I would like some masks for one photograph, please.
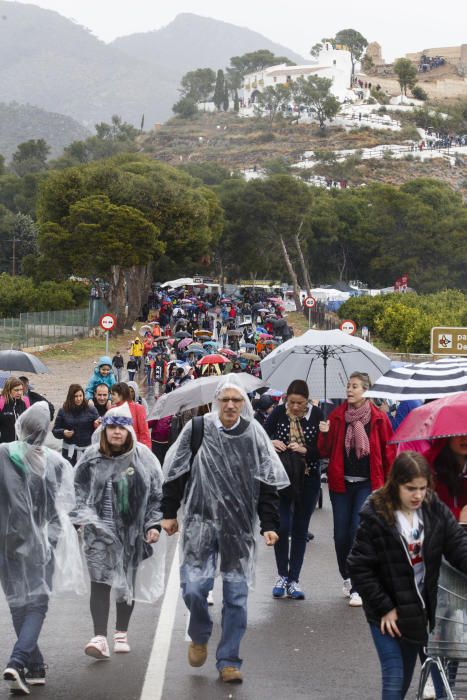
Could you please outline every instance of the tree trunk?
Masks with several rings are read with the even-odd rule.
[[[114,315],[117,321],[115,330],[118,332],[122,332],[125,326],[126,320],[126,287],[124,269],[119,265],[111,267],[111,273],[109,295],[108,294],[109,309]]]
[[[282,236],[280,236],[280,241],[285,263],[291,279],[293,288],[294,300],[296,305],[296,309],[299,313],[302,307],[300,296],[300,288],[297,276],[294,269],[291,261],[284,241]]]
[[[136,320],[140,315],[141,309],[146,300],[151,288],[152,276],[152,262],[145,265],[133,266],[125,271],[126,286],[128,293],[128,310],[126,322],[127,327],[131,328]]]
[[[303,279],[305,288],[307,292],[308,296],[311,296],[311,290],[312,286],[308,270],[305,261],[303,253],[300,242],[300,233],[303,226],[303,219],[300,224],[299,228],[295,236],[295,242],[299,257],[300,264],[302,271]]]

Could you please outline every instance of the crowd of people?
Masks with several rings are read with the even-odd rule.
[[[205,664],[213,625],[208,607],[217,571],[222,575],[222,630],[216,653],[216,666],[223,683],[242,683],[240,645],[247,626],[247,595],[254,579],[257,524],[266,545],[274,548],[277,572],[271,572],[271,597],[302,601],[307,595],[299,581],[310,535],[310,522],[322,491],[322,475],[326,471],[333,516],[335,552],[344,595],[353,609],[363,608],[382,669],[382,700],[404,698],[435,618],[437,583],[442,557],[467,575],[467,538],[460,523],[467,521],[467,435],[432,441],[427,451],[397,451],[392,441],[394,430],[412,406],[377,404],[364,396],[371,384],[367,374],[353,371],[347,383],[346,396],[331,412],[309,393],[307,382],[292,375],[286,392],[264,387],[248,395],[241,380],[247,374],[260,376],[260,359],[291,335],[280,298],[248,295],[238,300],[193,295],[188,291],[170,295],[158,289],[149,301],[147,321],[130,344],[126,372],[123,353],[100,357],[85,388],[73,382],[51,428],[54,437],[62,441],[61,454],[44,446],[55,408],[31,389],[26,377],[7,379],[0,402],[0,581],[9,606],[17,639],[3,674],[13,693],[26,695],[46,681],[46,665],[37,644],[52,591],[82,590],[89,579],[92,636],[83,651],[97,661],[110,659],[108,624],[112,589],[116,600],[116,627],[113,634],[113,653],[130,653],[128,630],[135,601],[154,602],[164,589],[164,538],[179,531],[179,509],[184,503],[180,577],[183,600],[190,612],[188,662],[195,668]],[[206,375],[219,377],[211,404],[163,418],[152,418],[139,388],[143,386],[151,403]],[[436,698],[443,697],[442,681],[436,671],[432,672]],[[80,548],[84,555],[87,577],[81,568]]]

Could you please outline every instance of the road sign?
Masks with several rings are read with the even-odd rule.
[[[341,331],[342,331],[348,334],[353,335],[355,334],[357,327],[356,323],[352,320],[347,319],[342,321],[339,327]]]
[[[362,326],[361,331],[361,335],[364,340],[365,340],[368,338],[369,334],[369,330],[368,326]]]
[[[467,327],[433,327],[431,331],[431,353],[435,355],[462,356],[467,356]]]
[[[315,298],[312,296],[310,296],[305,298],[303,303],[306,308],[311,309],[315,307],[317,302]]]
[[[116,319],[112,314],[108,313],[102,316],[99,321],[99,324],[102,329],[107,332],[113,330],[116,324]]]

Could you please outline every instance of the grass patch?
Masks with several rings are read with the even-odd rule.
[[[39,358],[45,362],[52,360],[65,360],[68,362],[77,361],[85,359],[96,359],[105,354],[106,345],[104,336],[82,338],[74,340],[70,343],[61,344],[48,348],[41,352],[34,352]],[[123,334],[109,338],[109,354],[111,357],[115,354],[116,350],[126,349],[127,341],[135,334],[128,331]]]

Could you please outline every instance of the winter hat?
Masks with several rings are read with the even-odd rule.
[[[274,400],[271,395],[264,394],[257,400],[256,405],[257,410],[260,410],[265,411],[275,404]]]
[[[102,419],[102,426],[106,427],[110,425],[117,425],[125,428],[129,430],[133,425],[132,415],[127,402],[126,402],[118,406],[113,407],[106,412]]]

